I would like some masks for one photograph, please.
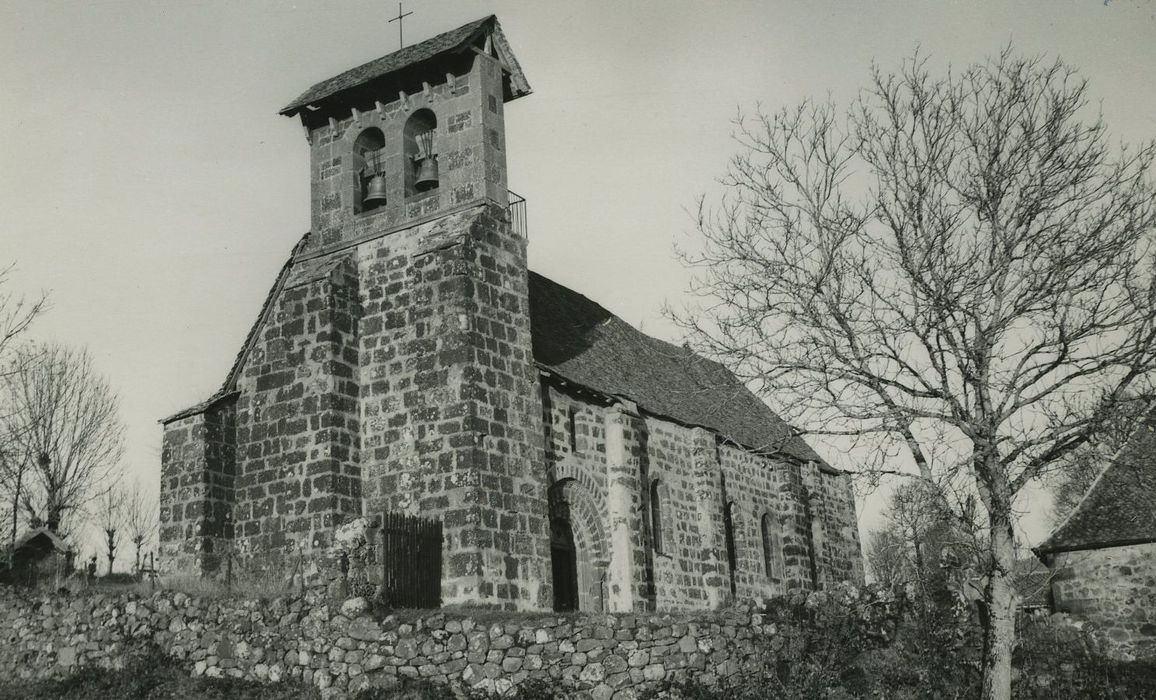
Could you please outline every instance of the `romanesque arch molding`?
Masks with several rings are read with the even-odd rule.
[[[605,609],[605,575],[609,562],[606,532],[597,502],[592,493],[574,477],[565,477],[554,482],[549,491],[551,521],[566,521],[573,536],[577,567],[578,608],[585,611],[601,611]]]

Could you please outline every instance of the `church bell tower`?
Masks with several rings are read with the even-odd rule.
[[[495,17],[489,17],[398,51],[317,84],[281,112],[301,119],[311,148],[312,233],[295,254],[294,268],[329,271],[341,319],[323,356],[334,376],[316,384],[332,407],[356,407],[349,415],[337,409],[324,421],[310,459],[315,470],[361,494],[361,514],[371,521],[390,511],[441,519],[444,528],[442,602],[524,609],[547,609],[551,602],[546,488],[542,477],[541,403],[531,349],[525,231],[507,188],[504,106],[530,90]],[[330,512],[333,523],[350,517],[337,497]]]
[[[312,233],[309,253],[327,251],[484,202],[507,208],[504,112],[507,103],[531,92],[495,18],[491,16],[350,70],[315,85],[280,112],[301,118],[311,147]]]

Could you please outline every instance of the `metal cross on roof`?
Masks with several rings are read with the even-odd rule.
[[[389,20],[390,23],[397,21],[399,24],[399,48],[404,47],[403,30],[403,23],[404,18],[412,14],[412,11],[403,13],[402,8],[403,3],[399,2],[398,5],[398,16]]]

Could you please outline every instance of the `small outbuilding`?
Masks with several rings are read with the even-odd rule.
[[[1149,413],[1127,443],[1097,477],[1079,504],[1044,543],[1033,550],[1051,571],[1050,587],[1053,612],[1068,613],[1091,622],[1105,633],[1118,650],[1138,656],[1156,657],[1156,413]]]
[[[7,582],[17,584],[30,584],[54,576],[65,575],[71,571],[73,553],[68,543],[57,533],[46,527],[28,529],[14,544],[10,557],[5,555],[3,563],[3,579]]]

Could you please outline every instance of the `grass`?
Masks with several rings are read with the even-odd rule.
[[[0,681],[0,700],[181,700],[320,700],[320,692],[315,688],[298,682],[262,683],[226,678],[193,678],[188,675],[188,669],[155,647],[146,650],[122,670],[85,668],[66,678],[31,682]],[[450,696],[445,687],[422,680],[403,678],[392,688],[368,688],[355,695],[355,700],[443,700]],[[545,681],[531,681],[515,695],[507,696],[501,700],[549,700],[555,697],[552,684]],[[479,692],[464,695],[465,700],[489,700],[492,696]]]
[[[300,593],[282,584],[275,584],[266,579],[238,579],[228,586],[218,580],[196,576],[181,576],[167,577],[156,582],[138,581],[131,576],[117,574],[112,576],[98,577],[89,581],[79,578],[68,579],[60,583],[45,581],[28,590],[47,593],[63,588],[68,590],[71,595],[104,595],[135,594],[142,597],[147,597],[158,591],[180,592],[196,598],[209,599],[231,599],[246,600],[269,599],[291,596]]]
[[[85,668],[66,678],[33,682],[0,681],[0,700],[91,700],[96,698],[118,700],[321,700],[317,689],[295,683],[266,684],[229,679],[193,678],[180,663],[153,647],[121,670]]]

